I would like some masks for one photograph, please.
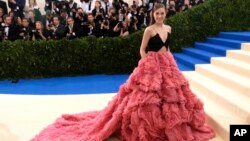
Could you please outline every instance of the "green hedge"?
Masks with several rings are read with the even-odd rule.
[[[44,41],[26,41],[20,40],[13,42],[4,42],[0,43],[0,79],[32,78],[36,78],[56,76],[95,74],[130,73],[137,64],[140,57],[139,54],[139,49],[143,32],[144,31],[142,31],[135,33],[126,38],[122,38],[118,37],[114,38],[96,38],[90,37],[74,40]],[[194,7],[190,10],[179,13],[172,17],[167,19],[166,23],[172,26],[171,42],[170,47],[173,53],[174,52],[180,51],[182,47],[192,46],[195,41],[203,41],[206,37],[215,35],[222,31],[238,31],[250,29],[250,11],[248,7],[250,5],[250,1],[240,0],[207,0],[204,4]]]
[[[171,46],[174,51],[180,51],[182,47],[186,47],[194,45],[194,41],[204,41],[207,37],[211,36],[215,36],[221,31],[236,31],[249,30],[250,26],[250,11],[249,4],[250,6],[250,1],[240,0],[207,0],[206,2],[187,11],[179,13],[172,17],[167,20],[167,24],[172,26],[172,42]]]
[[[18,40],[14,42],[2,42],[0,45],[0,78],[3,79],[30,78],[38,78],[43,77],[73,75],[96,74],[102,74],[127,73],[132,70],[139,59],[139,51],[138,49],[141,38],[141,34],[139,32],[132,35],[127,38],[95,38],[91,37],[79,39],[71,40],[67,40],[65,39],[57,41],[30,41]]]

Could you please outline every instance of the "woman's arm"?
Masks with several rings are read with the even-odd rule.
[[[146,48],[148,44],[149,38],[150,40],[151,32],[149,27],[147,27],[144,32],[141,44],[140,51],[141,58],[147,57],[146,56]]]
[[[171,29],[172,31],[171,26],[167,25],[168,31],[170,33],[171,33]]]
[[[167,25],[168,31],[170,34],[171,32],[171,26]],[[170,47],[168,45],[168,51],[170,51]],[[166,37],[169,38],[171,37]]]
[[[121,37],[125,37],[129,35],[129,34],[128,30],[122,29],[121,28],[120,35]],[[124,30],[125,30],[125,31],[124,32]]]
[[[38,31],[39,34],[42,39],[44,40],[48,39],[43,35],[43,31]]]
[[[119,21],[113,29],[114,32],[118,32],[120,29],[119,24],[121,24]]]

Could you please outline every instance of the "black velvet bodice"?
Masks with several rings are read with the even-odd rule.
[[[164,47],[168,48],[170,39],[170,34],[168,31],[168,36],[165,42],[163,41],[162,40],[159,34],[158,33],[154,36],[150,38],[148,42],[147,51],[157,51],[155,52],[159,51],[162,47]]]

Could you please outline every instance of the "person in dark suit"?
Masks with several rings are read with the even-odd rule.
[[[94,36],[98,38],[99,37],[102,35],[101,32],[101,24],[100,24],[97,22],[95,22],[94,17],[92,13],[89,13],[87,19],[88,20],[87,23],[88,28],[87,26],[88,35],[90,36]]]
[[[8,13],[7,5],[5,1],[0,0],[0,8],[2,8],[4,13],[4,15]]]
[[[79,25],[74,23],[74,19],[72,17],[68,17],[67,20],[67,25],[65,31],[65,36],[69,39],[74,39],[78,37],[80,37],[80,36],[82,33],[82,29]]]
[[[29,27],[29,20],[27,18],[23,18],[22,21],[22,25],[19,27],[20,31],[20,35],[19,33],[20,39],[27,40],[31,40],[33,35],[34,27],[33,29],[30,25]]]
[[[2,36],[2,40],[7,40],[14,41],[18,39],[19,37],[19,29],[14,23],[13,25],[12,17],[7,15],[8,16],[4,16],[4,26],[2,26],[3,33]]]
[[[15,12],[15,16],[17,17],[21,17],[22,19],[23,15],[24,17],[23,12],[26,2],[26,0],[8,0],[8,4],[9,8]]]
[[[73,1],[75,0],[69,0],[68,5],[69,6],[67,10],[68,10],[68,12],[69,16],[73,17],[76,13],[77,9],[77,3]]]
[[[45,7],[44,8],[45,12],[50,11],[51,13],[52,9],[52,2],[55,0],[45,0]]]
[[[51,30],[52,36],[51,38],[56,40],[61,39],[63,38],[65,30],[65,26],[63,26],[60,22],[60,18],[58,16],[54,16],[52,19],[52,23],[49,27],[50,32]]]

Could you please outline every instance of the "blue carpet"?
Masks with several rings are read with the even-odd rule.
[[[127,79],[129,75],[90,75],[90,76],[68,77],[49,78],[43,79],[25,80],[21,80],[20,79],[18,83],[12,83],[9,81],[0,81],[0,93],[9,94],[41,94],[46,95],[51,94],[55,95],[60,94],[87,94],[108,93],[114,93],[118,91],[120,85],[124,83]]]

